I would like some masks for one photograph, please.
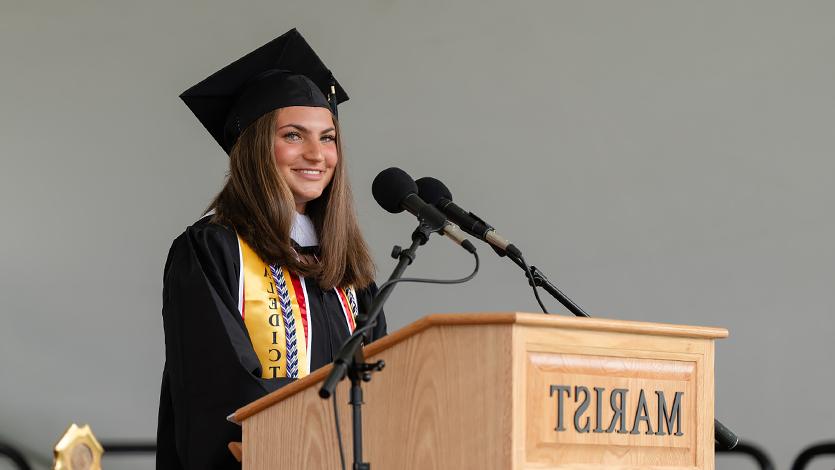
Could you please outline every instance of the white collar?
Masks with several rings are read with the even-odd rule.
[[[295,214],[293,223],[291,228],[290,235],[291,239],[295,241],[300,247],[319,246],[318,238],[312,221],[309,216],[295,212]]]

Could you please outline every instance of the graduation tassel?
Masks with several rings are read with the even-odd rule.
[[[336,92],[336,82],[333,76],[331,74],[330,81],[330,90],[327,99],[334,115],[334,117],[338,119],[337,101]]]

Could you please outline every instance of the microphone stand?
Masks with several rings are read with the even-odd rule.
[[[522,258],[507,253],[508,257],[524,270],[531,286],[541,287],[566,307],[570,311],[579,317],[591,317],[585,311],[566,296],[553,284],[547,278],[544,273],[534,266],[528,267]],[[714,419],[714,428],[715,444],[718,449],[725,450],[731,450],[739,443],[739,437],[717,419]],[[528,276],[528,270],[530,270],[530,276]]]
[[[541,287],[550,294],[576,316],[581,317],[591,317],[582,308],[570,299],[552,283],[548,279],[543,272],[534,266],[528,267],[522,258],[515,256],[508,252],[506,256],[510,259],[526,272],[529,282],[532,286]],[[528,270],[530,270],[530,277],[528,277]]]
[[[390,284],[376,294],[367,316],[363,314],[357,316],[355,332],[343,345],[334,360],[332,369],[319,391],[320,398],[326,399],[332,396],[338,383],[347,376],[351,382],[350,403],[352,407],[353,457],[353,470],[370,470],[370,463],[363,462],[362,419],[362,411],[363,399],[362,382],[370,382],[373,372],[381,371],[385,366],[385,362],[381,360],[371,363],[366,363],[362,348],[363,343],[369,341],[371,328],[375,325],[385,303],[396,284]],[[408,249],[395,245],[391,253],[392,257],[398,259],[398,263],[389,277],[389,281],[401,278],[406,268],[415,260],[417,248],[427,242],[431,233],[440,231],[444,225],[428,223],[422,220],[411,236],[412,242]]]

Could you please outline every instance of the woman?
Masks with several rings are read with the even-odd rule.
[[[215,469],[240,467],[226,448],[229,442],[241,440],[241,429],[224,419],[238,408],[332,361],[334,355],[355,327],[355,316],[368,308],[375,291],[373,262],[355,219],[334,107],[348,98],[297,31],[292,30],[187,90],[181,97],[230,156],[229,179],[210,206],[210,211],[173,242],[165,268],[163,297],[166,361],[163,377],[158,428],[157,468]],[[385,334],[385,320],[382,316],[374,332],[375,339]]]

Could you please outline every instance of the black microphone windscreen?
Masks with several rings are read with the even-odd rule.
[[[419,196],[426,202],[435,206],[442,198],[452,201],[452,197],[451,193],[447,187],[439,180],[431,177],[423,177],[416,181]]]
[[[725,426],[719,421],[715,419],[714,423],[715,425],[714,432],[715,440],[715,444],[719,449],[726,450],[731,450],[735,448],[739,442],[739,438],[735,433]]]
[[[380,206],[390,213],[398,213],[404,210],[400,203],[410,194],[417,194],[418,188],[414,180],[404,171],[395,167],[391,167],[380,172],[375,178],[372,184],[372,192],[373,196]]]

